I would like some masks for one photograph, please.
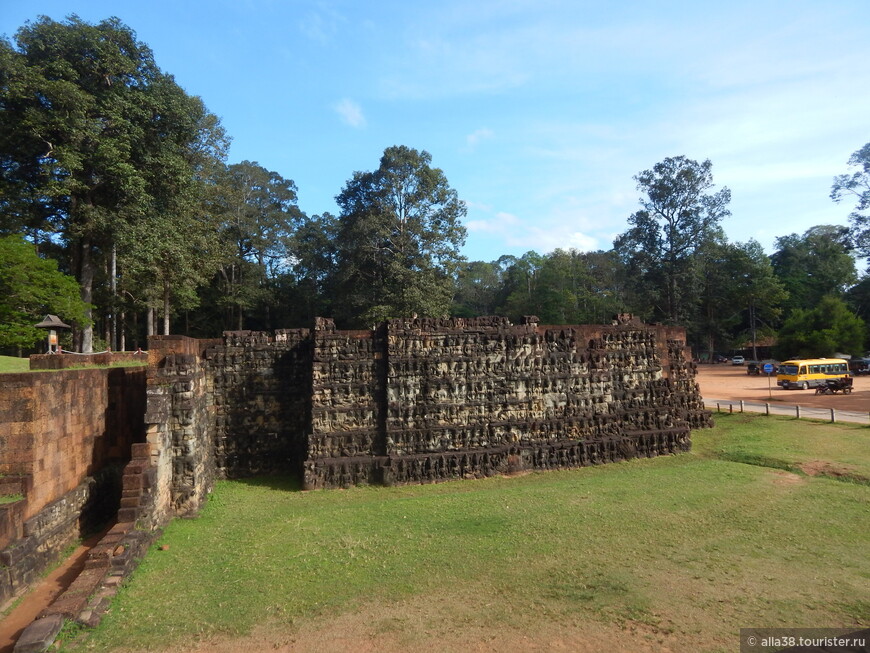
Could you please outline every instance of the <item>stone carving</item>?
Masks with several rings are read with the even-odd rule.
[[[337,331],[331,319],[317,318],[314,330],[284,330],[273,333],[227,332],[222,343],[206,348],[199,378],[185,359],[173,389],[173,443],[176,448],[174,500],[183,503],[194,493],[197,472],[208,478],[210,456],[195,451],[194,441],[211,448],[217,476],[244,476],[267,472],[299,473],[308,488],[341,487],[362,483],[406,483],[477,477],[521,469],[554,469],[685,451],[690,447],[690,430],[711,424],[695,380],[695,367],[685,356],[682,329],[643,325],[630,315],[621,315],[609,326],[541,326],[533,315],[514,326],[504,317],[460,318],[409,318],[388,321],[369,331]],[[208,436],[196,425],[214,419]]]

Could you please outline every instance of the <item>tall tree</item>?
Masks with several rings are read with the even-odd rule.
[[[274,279],[290,270],[292,254],[292,239],[304,216],[296,204],[296,186],[292,180],[285,179],[276,172],[270,171],[255,162],[245,161],[227,166],[217,177],[215,206],[220,212],[222,220],[221,237],[228,249],[228,256],[220,268],[220,286],[223,302],[235,318],[230,328],[244,329],[245,313],[259,307],[266,314],[274,300]]]
[[[452,313],[457,316],[470,317],[495,314],[495,309],[502,283],[501,276],[501,269],[497,262],[471,261],[462,264],[459,268],[456,281],[456,291]]]
[[[855,197],[856,205],[850,216],[850,220],[852,227],[852,238],[862,257],[870,257],[870,217],[867,213],[870,208],[870,143],[866,143],[863,147],[852,154],[848,161],[848,165],[858,169],[850,174],[835,176],[830,197],[836,202],[840,202],[846,197]]]
[[[540,285],[540,275],[544,260],[544,256],[534,251],[529,251],[519,258],[512,256],[501,256],[498,262],[504,270],[503,275],[504,280],[502,293],[503,299],[500,303],[500,311],[514,320],[518,320],[522,315],[534,315],[540,313],[542,306],[539,293]]]
[[[393,146],[385,150],[378,169],[372,172],[356,172],[335,200],[341,209],[336,245],[336,317],[350,324],[367,325],[381,319],[413,314],[439,316],[449,313],[453,292],[453,277],[461,259],[459,249],[464,242],[466,231],[460,222],[467,210],[440,169],[431,167],[431,154],[404,146]]]
[[[338,219],[329,213],[309,217],[304,215],[291,240],[291,268],[278,279],[278,306],[281,310],[281,323],[290,326],[310,326],[316,316],[335,315],[334,309],[336,296],[332,284],[336,282],[334,272],[335,268]]]
[[[787,310],[813,307],[825,296],[842,297],[846,291],[857,279],[855,262],[851,254],[849,231],[846,227],[831,225],[819,225],[808,230],[802,235],[792,234],[775,239],[777,249],[771,257],[774,272],[789,293],[789,297],[785,305]]]
[[[663,320],[672,324],[685,324],[696,315],[697,281],[694,256],[700,245],[721,233],[720,222],[729,215],[730,191],[725,187],[713,193],[712,163],[708,160],[699,163],[684,156],[668,158],[636,176],[637,188],[645,194],[639,199],[642,209],[629,216],[630,229],[615,240],[615,248],[626,265],[627,281],[633,288],[635,300],[645,299],[649,306],[647,318]]]
[[[777,326],[782,304],[787,296],[787,292],[774,274],[769,260],[760,244],[752,240],[746,243],[728,243],[724,239],[708,242],[699,253],[699,270],[701,274],[701,311],[697,325],[697,343],[711,355],[720,347],[730,348],[737,338],[749,343],[753,350],[753,358],[758,358],[757,345],[760,334],[773,335]]]
[[[220,149],[223,136],[216,119],[206,113],[199,99],[191,98],[155,64],[151,50],[137,39],[135,33],[115,17],[93,25],[72,16],[62,23],[44,17],[19,29],[14,44],[0,39],[0,165],[4,199],[0,204],[0,226],[13,230],[59,234],[69,247],[73,271],[80,284],[82,301],[90,305],[102,261],[115,252],[125,227],[177,208],[178,197],[190,200],[193,158]],[[93,349],[93,328],[82,325],[79,345],[84,352]]]

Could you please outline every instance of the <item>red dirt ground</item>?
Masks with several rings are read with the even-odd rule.
[[[766,375],[753,376],[747,375],[745,366],[733,366],[729,364],[699,364],[697,378],[704,400],[717,399],[778,403],[791,406],[796,405],[815,408],[832,408],[843,411],[866,412],[870,411],[870,376],[856,376],[853,381],[853,392],[847,396],[841,393],[817,395],[814,390],[783,390],[777,386],[775,375],[769,381]]]
[[[106,534],[103,532],[90,537],[75,549],[71,555],[37,584],[8,615],[0,620],[0,653],[12,653],[15,643],[26,627],[68,587],[84,567],[88,552]]]

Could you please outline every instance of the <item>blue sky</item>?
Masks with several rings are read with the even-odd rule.
[[[817,224],[845,224],[852,206],[835,204],[828,198],[833,176],[847,171],[847,158],[870,140],[870,4],[867,0],[687,2],[593,2],[561,0],[320,1],[314,0],[111,0],[0,0],[0,33],[11,37],[24,22],[42,14],[60,20],[72,12],[91,22],[117,15],[154,51],[158,65],[217,114],[233,140],[229,161],[253,160],[297,183],[300,208],[310,214],[338,211],[333,200],[354,171],[375,169],[386,146],[401,144],[428,151],[468,206],[466,257],[474,260],[557,248],[608,249],[639,205],[633,176],[670,155],[712,160],[715,182],[732,190],[731,216],[723,225],[731,241],[758,240],[771,252],[775,237],[804,231]]]

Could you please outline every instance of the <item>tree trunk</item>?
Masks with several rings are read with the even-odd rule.
[[[168,285],[164,285],[163,300],[163,335],[169,335],[170,323],[170,294]]]
[[[110,335],[107,339],[110,350],[118,350],[118,318],[117,311],[118,307],[117,288],[117,251],[116,244],[113,242],[111,249],[109,270],[111,302],[110,329]]]
[[[146,335],[151,336],[155,335],[155,311],[153,307],[149,307],[147,310],[147,314]]]
[[[120,314],[120,327],[119,332],[118,351],[126,351],[126,312],[122,311]]]
[[[81,300],[90,305],[93,299],[93,282],[95,274],[94,265],[92,258],[90,239],[84,238],[78,243],[79,259],[79,272],[80,292]],[[80,343],[79,348],[82,353],[93,353],[93,324],[91,323],[86,326],[82,326],[80,332]],[[85,319],[91,322],[93,315],[92,310],[89,306],[85,311]]]
[[[753,355],[753,360],[758,361],[757,349],[756,340],[756,327],[755,310],[754,303],[750,303],[750,318],[751,332]]]

